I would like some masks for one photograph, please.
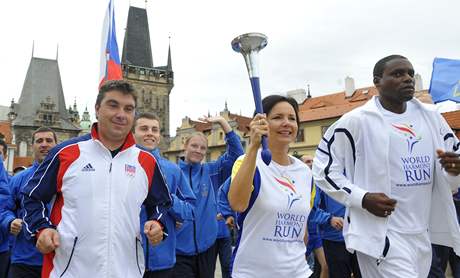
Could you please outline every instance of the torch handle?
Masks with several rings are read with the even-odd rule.
[[[264,113],[261,99],[260,84],[259,77],[250,77],[251,84],[253,92],[254,101],[255,103],[256,113]],[[262,150],[261,155],[262,159],[266,165],[269,165],[271,161],[271,157],[272,157],[270,150],[268,148],[267,138],[266,136],[262,136],[262,140],[261,142],[262,146]]]

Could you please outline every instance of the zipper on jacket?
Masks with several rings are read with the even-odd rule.
[[[107,258],[111,258],[111,213],[112,215],[111,205],[112,195],[111,197],[112,179],[111,171],[112,169],[112,160],[110,163],[109,171],[110,175],[108,176],[109,180],[108,189],[108,215],[109,213],[108,220],[108,231],[107,254]],[[108,263],[107,267],[108,277],[110,277],[110,271],[111,269],[109,263]]]
[[[69,267],[73,256],[76,244],[77,243],[78,237],[76,237],[75,236],[73,245],[69,259],[66,266],[64,270],[60,276],[61,277],[65,274]]]
[[[382,254],[377,260],[377,265],[379,265],[385,258],[388,253],[390,246],[390,242],[388,236],[386,236],[385,239],[385,244],[384,249]]]
[[[136,237],[135,239],[136,251],[136,261],[137,265],[140,275],[142,275],[142,271],[140,266],[139,264],[138,247],[138,241],[140,244],[140,240]],[[147,254],[147,259],[148,257],[148,245],[146,250]],[[148,269],[146,265],[146,270]]]
[[[193,219],[192,224],[193,222],[193,237],[196,253],[198,256],[199,251],[198,247],[197,236],[196,217],[193,212],[192,210]],[[190,166],[189,177],[189,183],[192,190],[192,192],[194,192],[193,188],[192,177],[192,165]]]

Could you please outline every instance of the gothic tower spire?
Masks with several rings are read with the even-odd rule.
[[[169,39],[168,54],[167,69],[168,71],[172,71],[172,65],[171,50],[171,44],[170,42],[171,38],[169,35]]]

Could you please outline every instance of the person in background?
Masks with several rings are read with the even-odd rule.
[[[310,206],[312,207],[308,220],[308,233],[309,239],[307,245],[307,260],[309,259],[308,257],[313,255],[313,273],[309,278],[328,278],[328,267],[324,253],[322,239],[320,234],[318,224],[311,220],[314,219],[316,211],[313,209],[315,197],[317,193],[316,185],[312,185],[312,194]],[[307,154],[301,156],[300,159],[303,162],[311,169],[313,162],[313,156]]]
[[[327,195],[319,188],[315,187],[316,191],[312,213],[314,216],[312,220],[319,228],[320,237],[322,238],[322,244],[328,268],[329,278],[348,278],[352,276],[355,278],[360,278],[361,275],[356,255],[347,251],[342,233],[344,216],[345,214],[345,207]]]
[[[304,162],[311,170],[313,163],[314,157],[311,155],[305,154],[307,155],[302,155],[300,158],[301,161]]]
[[[179,162],[179,166],[188,179],[191,187],[195,195],[196,199],[193,221],[185,221],[177,233],[176,258],[176,264],[174,268],[174,276],[179,278],[196,277],[203,278],[214,277],[215,272],[216,256],[219,245],[216,241],[218,233],[218,217],[217,205],[215,196],[219,187],[230,175],[233,164],[238,157],[244,153],[239,136],[232,129],[226,120],[220,116],[214,117],[206,117],[199,119],[206,123],[219,124],[225,133],[225,139],[227,147],[226,152],[220,156],[217,160],[203,163],[207,150],[208,144],[206,136],[201,133],[195,133],[186,139],[185,144],[185,160]],[[226,266],[230,264],[230,261],[221,261],[221,264]],[[229,244],[226,248],[231,248]],[[229,270],[224,269],[224,273]]]
[[[460,257],[454,253],[453,248],[436,244],[432,244],[432,250],[433,254],[432,263],[428,277],[429,278],[442,278],[446,277],[445,273],[447,268],[447,264],[449,264],[453,278],[460,278]],[[460,223],[460,193],[458,190],[453,194],[453,198],[456,210],[458,220]]]
[[[179,226],[185,221],[193,221],[193,205],[195,197],[188,183],[187,179],[177,165],[169,161],[160,155],[159,145],[161,140],[161,134],[160,119],[154,114],[145,112],[136,115],[134,122],[133,133],[137,145],[142,147],[152,153],[158,162],[161,170],[165,177],[173,201],[173,205],[163,217],[164,222],[168,231],[168,237],[157,246],[153,246],[148,243],[147,237],[143,235],[144,244],[145,268],[144,278],[169,278],[173,277],[173,270],[176,260],[176,222]],[[142,228],[147,220],[147,215],[144,207],[141,212],[141,226]]]
[[[2,140],[0,140],[0,211],[2,211],[6,205],[8,199],[10,194],[9,183],[9,176],[5,168],[3,163],[6,158],[7,144]],[[7,278],[8,270],[10,262],[10,255],[9,248],[10,250],[9,241],[9,234],[7,230],[0,229],[0,278]]]
[[[313,220],[315,217],[315,211],[313,208],[313,204],[311,204],[312,209],[310,213],[307,221],[308,235],[307,250],[306,254],[307,260],[313,272],[310,278],[325,278],[329,277],[328,271],[328,267],[325,256],[323,246],[322,240],[317,223]],[[312,201],[314,200],[316,193],[316,186],[312,184]]]
[[[10,195],[4,211],[2,213],[2,218],[0,222],[0,229],[6,230],[15,237],[11,251],[11,263],[9,271],[9,278],[34,277],[41,278],[43,255],[36,249],[34,240],[26,238],[26,230],[23,226],[24,208],[23,208],[21,191],[40,164],[44,160],[48,153],[57,143],[57,138],[55,133],[52,129],[45,127],[39,127],[32,135],[32,146],[34,161],[31,167],[17,174],[12,177],[9,184],[10,190]]]

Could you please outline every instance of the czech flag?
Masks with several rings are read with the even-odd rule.
[[[99,87],[104,82],[108,80],[120,80],[123,78],[122,73],[120,60],[116,36],[114,9],[113,1],[111,0],[109,2],[108,8],[105,15],[102,32],[101,54],[100,63],[100,82]]]
[[[435,58],[433,64],[433,69],[429,91],[435,103],[446,101],[448,100],[460,103],[460,60],[447,59],[443,58]]]

